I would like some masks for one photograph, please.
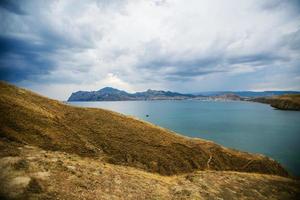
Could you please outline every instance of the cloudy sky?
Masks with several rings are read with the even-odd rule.
[[[105,86],[110,86],[132,92],[145,90],[149,88],[187,92],[234,90],[300,90],[300,0],[148,0],[48,0],[0,0],[0,79],[31,89],[50,97],[64,100],[75,90],[97,90]]]

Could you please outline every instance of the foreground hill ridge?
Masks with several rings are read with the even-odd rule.
[[[185,137],[165,129],[143,121],[114,112],[101,109],[75,107],[64,104],[58,101],[49,99],[24,89],[0,82],[0,199],[7,199],[222,199],[292,199],[299,195],[300,182],[288,177],[286,170],[277,162],[262,155],[257,155],[226,148],[209,141]]]
[[[158,174],[146,172],[136,168],[110,164],[105,162],[87,157],[82,157],[75,154],[70,154],[58,151],[47,151],[33,146],[25,145],[10,150],[11,156],[4,157],[0,158],[0,199],[95,199],[113,200],[124,199],[156,199],[167,200],[172,199],[176,200],[191,199],[197,200],[206,199],[249,199],[253,200],[260,199],[264,200],[273,199],[298,199],[300,185],[299,181],[279,176],[227,171],[197,171],[186,174],[171,176],[162,176]],[[0,139],[0,145],[4,144]]]

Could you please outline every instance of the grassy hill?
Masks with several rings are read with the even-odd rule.
[[[269,104],[273,107],[278,109],[289,110],[300,110],[300,94],[290,94],[288,95],[283,95],[275,97],[274,96],[274,100]]]
[[[273,107],[277,109],[284,110],[300,110],[300,94],[286,94],[284,95],[268,97],[265,97],[255,98],[250,101],[252,101],[269,104]]]
[[[285,195],[289,197],[297,193],[298,182],[287,178],[281,178],[277,176],[287,177],[288,173],[279,163],[262,155],[255,155],[226,148],[206,140],[189,138],[140,120],[113,112],[101,109],[77,107],[66,105],[58,101],[49,99],[29,91],[1,82],[0,87],[0,180],[2,184],[0,193],[3,197],[20,198],[36,196],[42,198],[55,196],[65,199],[72,198],[72,191],[76,195],[86,193],[86,197],[77,196],[79,198],[91,198],[99,192],[101,199],[112,199],[101,195],[112,195],[117,194],[125,197],[129,194],[133,194],[130,199],[134,199],[135,195],[148,194],[152,197],[155,193],[162,199],[169,199],[177,195],[186,197],[195,193],[189,189],[190,184],[196,191],[195,198],[203,197],[201,192],[209,191],[216,196],[230,195],[237,196],[232,192],[221,193],[223,184],[233,184],[231,190],[239,186],[251,184],[255,190],[266,181],[272,185],[262,187],[273,195]],[[209,182],[210,177],[223,183],[218,185],[203,186]],[[133,191],[135,186],[141,191]],[[106,186],[103,182],[107,182]]]
[[[81,156],[90,157],[100,157],[110,163],[126,165],[143,169],[150,172],[155,172],[165,175],[169,175],[188,172],[198,169],[228,170],[274,174],[286,176],[287,172],[276,162],[266,157],[237,151],[229,149],[205,140],[187,138],[174,133],[168,130],[155,126],[149,123],[138,120],[113,112],[101,109],[74,107],[62,103],[58,101],[48,99],[28,91],[11,86],[1,82],[0,109],[2,116],[0,121],[1,127],[1,137],[22,144],[34,145],[47,150],[60,151],[77,154]],[[210,160],[209,165],[206,163]]]
[[[169,176],[163,176],[155,173],[151,173],[131,167],[109,164],[100,160],[57,151],[48,151],[32,146],[26,145],[15,149],[14,156],[8,156],[0,158],[0,199],[91,199],[91,200],[98,199],[112,200],[123,199],[153,199],[168,200],[172,199],[176,200],[191,199],[197,200],[204,199],[236,199],[241,200],[245,199],[254,200],[260,199],[264,200],[275,199],[289,200],[296,199],[299,194],[300,183],[298,181],[279,176],[237,172],[229,171],[214,171],[210,170],[200,171],[195,171],[191,173]]]

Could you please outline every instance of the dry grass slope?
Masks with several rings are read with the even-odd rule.
[[[277,109],[284,110],[296,110],[300,111],[300,94],[289,94],[285,95],[268,97],[261,97],[252,99],[251,101],[263,103],[269,104],[273,107]]]
[[[88,157],[102,160],[109,163],[130,166],[151,172],[155,172],[164,175],[171,175],[189,172],[196,170],[224,170],[246,172],[254,172],[268,174],[274,174],[284,176],[288,176],[287,172],[282,168],[280,164],[273,160],[261,155],[255,155],[226,148],[211,142],[199,139],[193,139],[181,136],[170,131],[117,113],[101,109],[85,108],[69,106],[57,101],[46,98],[26,90],[1,82],[0,85],[0,110],[1,114],[0,123],[0,139],[22,145],[30,145],[39,147],[45,150],[58,151],[75,154],[84,157]],[[0,153],[5,154],[5,151]]]
[[[14,152],[14,156],[8,156],[0,158],[0,199],[80,199],[117,200],[122,199],[127,200],[146,199],[151,200],[158,199],[162,200],[205,199],[222,199],[255,200],[260,199],[264,200],[275,199],[287,200],[298,199],[300,185],[299,181],[279,176],[251,173],[212,171],[208,170],[204,171],[197,171],[192,173],[170,176],[164,176],[157,174],[146,172],[135,168],[109,164],[99,160],[86,157],[82,157],[75,154],[69,154],[58,151],[46,151],[39,148],[27,145],[15,148],[13,144],[6,144],[6,148]],[[1,147],[5,143],[0,142]]]
[[[109,111],[100,109],[82,108],[69,106],[62,103],[4,83],[0,83],[0,199],[101,199],[106,200],[129,199],[172,199],[176,200],[183,199],[277,199],[298,199],[299,195],[300,182],[287,177],[286,171],[276,162],[263,156],[245,153],[226,148],[205,140],[188,138],[151,124]]]
[[[289,95],[284,95],[276,97],[273,98],[270,104],[271,104],[271,106],[278,109],[287,110],[300,110],[300,94],[291,94]]]

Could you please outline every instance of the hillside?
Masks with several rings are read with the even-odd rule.
[[[271,106],[278,109],[287,110],[300,110],[300,94],[291,94],[289,95],[284,95],[276,97],[275,96],[275,100],[270,103]]]
[[[300,110],[300,94],[287,94],[285,95],[275,96],[269,97],[265,97],[255,98],[250,101],[252,101],[269,104],[273,107],[277,109],[284,110]]]
[[[193,195],[192,189],[197,190],[195,198],[205,197],[201,192],[209,191],[213,195],[232,195],[236,197],[240,185],[250,186],[255,190],[260,190],[260,185],[269,184],[261,189],[255,196],[262,196],[264,192],[273,195],[289,197],[298,193],[299,182],[277,176],[287,177],[288,173],[279,163],[262,155],[257,155],[226,148],[206,140],[188,138],[140,120],[113,112],[101,109],[74,107],[41,96],[26,90],[0,82],[0,159],[1,196],[10,197],[26,197],[31,195],[45,198],[49,195],[68,199],[72,198],[71,190],[74,194],[93,195],[79,198],[92,198],[100,194],[101,199],[112,199],[104,195],[123,195],[132,194],[131,199],[135,199],[136,195],[146,194],[152,195],[156,194],[163,199],[178,195]],[[209,178],[221,181],[220,185],[214,185]],[[224,191],[222,184],[229,184],[228,188],[233,191]],[[250,187],[244,195],[249,196]],[[133,188],[139,187],[138,192]],[[168,178],[164,175],[173,175]],[[63,181],[64,188],[60,186]]]
[[[275,199],[288,200],[296,199],[299,194],[300,182],[284,177],[251,173],[245,173],[229,171],[215,171],[207,170],[171,176],[162,176],[158,174],[146,172],[135,168],[109,164],[100,160],[87,157],[83,157],[73,154],[69,154],[59,151],[46,151],[36,147],[26,145],[14,149],[9,156],[0,158],[0,199],[80,199],[84,200],[88,199],[92,200],[97,199],[112,200],[125,199],[123,200],[150,199],[172,200],[194,199],[194,200],[211,199],[263,200]],[[2,147],[4,142],[0,141]]]
[[[270,174],[287,175],[286,171],[276,162],[266,157],[235,151],[221,146],[208,141],[197,139],[192,139],[175,134],[170,131],[139,120],[134,119],[117,113],[101,109],[73,107],[68,105],[63,104],[58,101],[48,99],[25,90],[1,83],[0,108],[3,117],[1,119],[1,137],[20,143],[37,146],[43,149],[61,151],[72,153],[87,157],[101,157],[111,163],[131,166],[143,169],[152,172],[157,172],[161,174],[168,175],[193,171],[195,169],[206,169],[208,160],[212,156],[213,158],[210,163],[210,169],[221,170],[229,170],[266,173]],[[250,160],[251,164],[247,165]]]

